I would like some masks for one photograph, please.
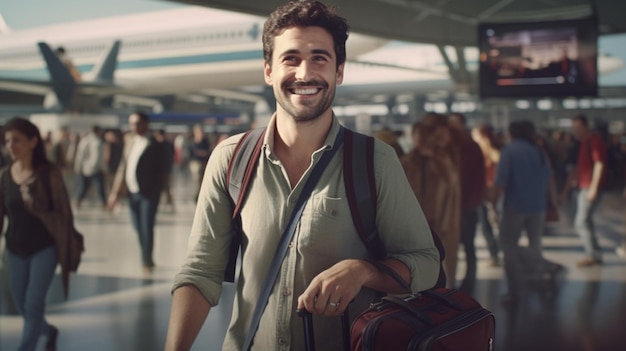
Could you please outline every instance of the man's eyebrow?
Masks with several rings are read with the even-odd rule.
[[[314,54],[321,54],[330,57],[332,57],[332,55],[328,50],[322,49],[313,49],[311,52]],[[291,50],[287,50],[281,53],[280,56],[282,56],[294,54],[301,54],[301,51],[296,49],[289,49]]]
[[[325,55],[329,57],[332,57],[331,53],[327,50],[323,49],[315,49],[311,51],[315,54],[320,54]]]

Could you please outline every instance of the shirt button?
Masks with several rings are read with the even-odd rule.
[[[288,248],[293,248],[294,245],[293,242],[291,242],[288,244]]]
[[[286,344],[286,340],[283,338],[279,338],[278,340],[278,344],[280,345],[284,345]]]
[[[337,210],[332,210],[331,213],[332,216],[337,216]]]
[[[282,292],[282,295],[285,296],[290,296],[291,294],[291,290],[287,288],[284,288]]]

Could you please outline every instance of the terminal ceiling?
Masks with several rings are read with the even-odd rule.
[[[626,21],[622,18],[626,12],[626,0],[620,0],[329,0],[324,2],[335,6],[340,14],[348,19],[352,31],[391,39],[442,45],[465,46],[475,46],[477,35],[476,30],[477,24],[484,22],[521,22],[579,18],[592,16],[595,12],[598,19],[600,34],[604,35],[622,33],[626,33]],[[266,16],[279,5],[287,0],[268,0],[260,1],[238,0],[172,0],[178,2],[199,5],[258,15]]]

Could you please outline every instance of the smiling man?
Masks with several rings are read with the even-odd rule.
[[[348,35],[348,23],[319,1],[291,1],[274,11],[264,26],[263,41],[265,82],[272,87],[277,101],[276,112],[267,127],[255,175],[249,185],[241,211],[241,224],[244,247],[233,312],[222,350],[241,350],[247,348],[246,337],[252,342],[251,350],[304,350],[301,320],[296,315],[296,308],[303,308],[314,314],[316,346],[323,350],[337,350],[342,348],[340,318],[349,303],[352,318],[366,308],[375,296],[375,291],[401,293],[402,288],[367,262],[368,252],[354,227],[343,179],[343,150],[341,127],[331,108],[337,84],[341,84],[346,57],[345,45]],[[214,150],[206,170],[191,231],[187,260],[175,279],[166,350],[189,350],[211,307],[218,303],[234,227],[231,218],[233,210],[226,183],[226,174],[229,162],[241,137],[237,135],[222,142]],[[413,292],[431,288],[439,276],[439,256],[423,213],[411,190],[394,150],[383,142],[375,141],[374,156],[377,204],[376,225],[387,256],[382,262],[392,268],[410,284]],[[290,243],[267,301],[259,298],[282,233],[312,171],[324,155],[334,148],[338,148],[323,171],[305,205]],[[253,323],[254,310],[259,303],[263,308],[259,323]]]

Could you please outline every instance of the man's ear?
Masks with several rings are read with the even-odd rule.
[[[336,84],[339,85],[342,83],[344,75],[344,71],[345,63],[343,63],[337,68],[336,79]]]
[[[272,85],[272,72],[271,65],[266,61],[264,61],[264,79],[267,85]]]

